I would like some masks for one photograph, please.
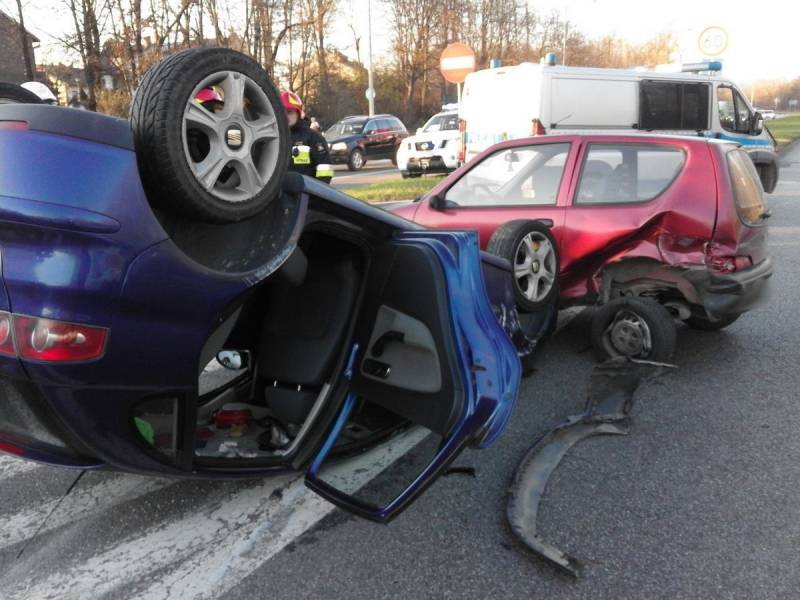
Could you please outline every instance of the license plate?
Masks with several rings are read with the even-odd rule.
[[[420,160],[420,167],[423,169],[427,169],[430,165],[430,161],[428,160],[422,159],[424,160]]]

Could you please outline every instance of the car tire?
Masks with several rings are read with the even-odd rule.
[[[668,309],[656,301],[648,298],[625,297],[612,300],[595,311],[591,323],[591,340],[598,358],[602,360],[609,358],[622,356],[659,362],[668,362],[675,353],[677,334],[674,320]]]
[[[705,331],[717,331],[727,327],[736,321],[737,321],[740,315],[735,315],[726,317],[713,321],[704,316],[694,314],[685,321],[688,327],[698,330]]]
[[[12,103],[37,104],[43,104],[41,98],[32,92],[18,85],[10,83],[0,82],[0,104]]]
[[[361,169],[367,163],[364,159],[364,155],[362,150],[356,147],[350,154],[348,161],[348,169],[351,171],[357,171]]]
[[[391,161],[394,167],[398,165],[397,153],[397,150],[395,150],[391,157]]]
[[[262,211],[279,193],[289,165],[290,150],[288,122],[277,91],[264,70],[253,59],[233,50],[221,48],[193,48],[176,53],[153,66],[146,74],[135,94],[131,108],[130,119],[141,178],[149,199],[155,205],[190,218],[215,223],[229,223],[244,220]],[[214,89],[221,99],[208,107],[195,98],[202,89]],[[234,98],[241,94],[240,100],[225,107],[225,91]]]
[[[514,220],[499,227],[492,236],[487,246],[487,251],[510,261],[513,269],[513,286],[516,303],[520,312],[534,312],[558,300],[558,276],[560,263],[558,249],[554,238],[548,227],[539,221],[523,220]],[[527,263],[529,272],[524,272]]]

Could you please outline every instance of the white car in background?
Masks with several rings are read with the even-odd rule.
[[[403,178],[418,177],[426,173],[449,173],[458,167],[458,155],[460,139],[458,120],[458,111],[456,107],[449,105],[443,107],[443,111],[431,117],[423,127],[417,130],[416,135],[407,138],[400,144],[397,154],[397,166],[401,173]]]

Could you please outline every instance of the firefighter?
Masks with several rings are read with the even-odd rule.
[[[290,170],[316,178],[329,184],[333,177],[333,172],[327,142],[321,134],[311,129],[306,121],[302,101],[295,93],[288,91],[282,91],[281,96],[282,103],[287,113],[292,140],[292,159]]]

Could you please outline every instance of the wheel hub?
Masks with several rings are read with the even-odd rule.
[[[618,320],[613,324],[609,337],[612,344],[617,351],[626,356],[635,356],[644,354],[647,350],[647,341],[648,335],[644,328],[647,327],[637,318],[629,318],[625,317]]]
[[[228,147],[234,150],[241,148],[244,143],[244,130],[238,125],[232,125],[227,129],[225,139]]]

